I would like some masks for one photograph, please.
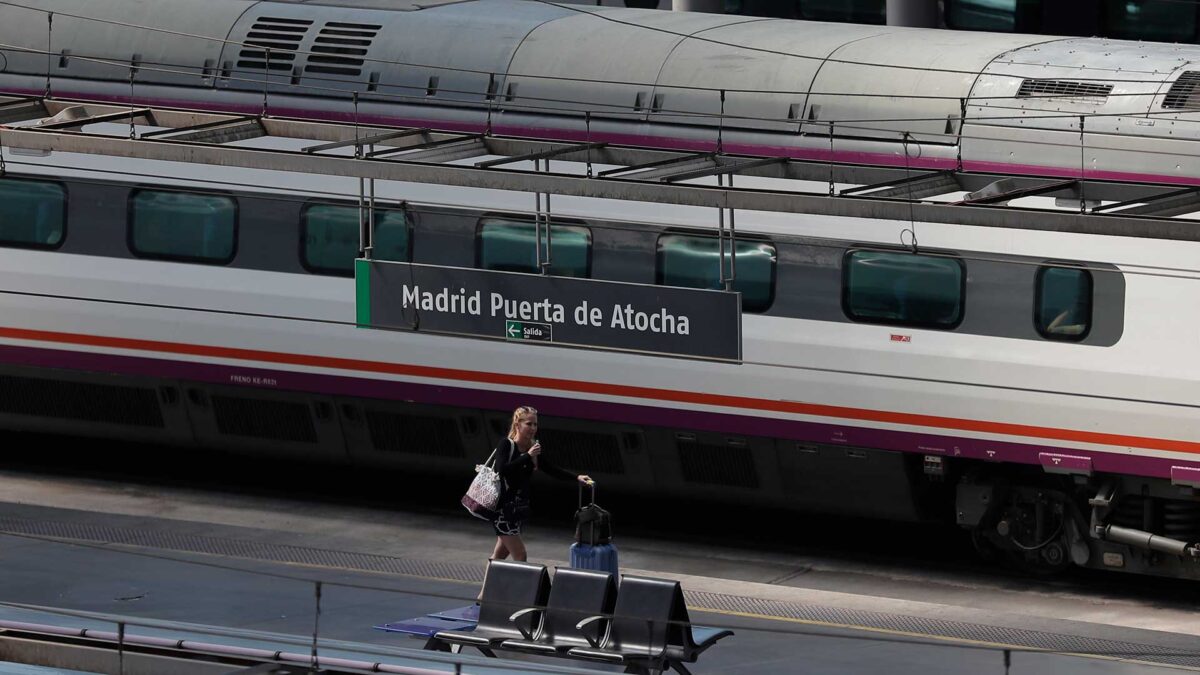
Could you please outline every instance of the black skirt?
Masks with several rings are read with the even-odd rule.
[[[499,515],[492,522],[495,533],[499,536],[520,536],[525,522],[528,518],[530,513],[530,503],[527,493],[519,492],[505,500],[499,511]]]

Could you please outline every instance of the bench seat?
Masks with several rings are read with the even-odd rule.
[[[431,616],[425,616],[384,624],[373,627],[380,630],[430,638],[439,632],[448,630],[459,631],[470,631],[475,625],[475,621],[469,621],[448,619]]]

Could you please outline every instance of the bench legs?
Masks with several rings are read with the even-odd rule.
[[[680,662],[671,662],[670,667],[677,671],[681,675],[692,675],[690,671]]]

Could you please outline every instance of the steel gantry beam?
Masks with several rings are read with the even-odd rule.
[[[260,117],[247,117],[237,119],[214,122],[176,129],[172,129],[142,134],[141,138],[156,138],[176,141],[219,144],[229,143],[261,137],[267,135]]]
[[[15,122],[25,120],[43,118],[49,114],[41,100],[34,98],[13,100],[0,104],[0,124]]]
[[[844,189],[839,193],[843,196],[864,196],[874,198],[897,198],[918,200],[924,198],[962,190],[955,171],[941,171],[931,174],[924,174],[887,182]]]
[[[682,153],[632,146],[565,145],[549,140],[431,132],[421,129],[398,129],[275,118],[256,119],[266,135],[298,141],[351,145],[373,140],[387,147],[389,154],[353,156],[324,154],[319,145],[287,150],[225,145],[195,141],[198,126],[220,122],[236,125],[245,118],[157,107],[144,113],[124,107],[87,105],[88,119],[139,114],[157,126],[180,130],[178,136],[145,134],[133,139],[123,134],[106,134],[32,126],[0,127],[0,146],[39,152],[65,152],[390,181],[397,181],[729,209],[955,224],[962,225],[1200,241],[1200,229],[1191,221],[981,205],[974,208],[904,199],[881,199],[870,193],[845,197],[814,191],[683,184],[681,176],[742,172],[755,176],[868,183],[896,182],[908,177],[904,168],[842,165],[774,158]],[[597,176],[517,170],[498,164],[460,165],[443,163],[475,155],[529,156],[562,149],[558,156],[580,161],[583,154],[596,163],[625,165]],[[971,205],[1071,189],[1073,181],[1052,182],[1014,176],[1010,190],[998,185]],[[1088,200],[1117,195],[1147,199],[1176,189],[1163,186],[1086,182]],[[31,116],[19,122],[34,123],[42,111],[30,100],[12,100],[0,110],[21,108]],[[988,185],[1003,177],[985,174],[959,174],[954,177],[959,184]],[[79,102],[43,100],[46,113],[61,112]],[[903,196],[910,188],[896,184],[889,187]],[[935,179],[921,189],[940,189]]]
[[[572,144],[565,144],[560,147],[479,162],[474,165],[478,168],[488,168],[505,164],[527,161],[536,161],[544,159],[561,158],[565,156],[594,149],[605,148],[609,144],[605,142],[596,142],[594,143]]]
[[[414,128],[404,130],[385,133],[354,139],[321,144],[302,148],[302,152],[309,153],[324,152],[345,147],[367,147],[393,140],[418,135],[424,135],[431,131],[427,128]]]
[[[1187,188],[1172,191],[1144,199],[1134,199],[1098,208],[1097,211],[1114,211],[1121,215],[1135,215],[1168,217],[1200,211],[1200,188]]]

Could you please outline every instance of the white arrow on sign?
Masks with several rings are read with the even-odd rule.
[[[508,337],[516,337],[521,334],[521,330],[520,325],[516,322],[508,322],[506,328]]]

